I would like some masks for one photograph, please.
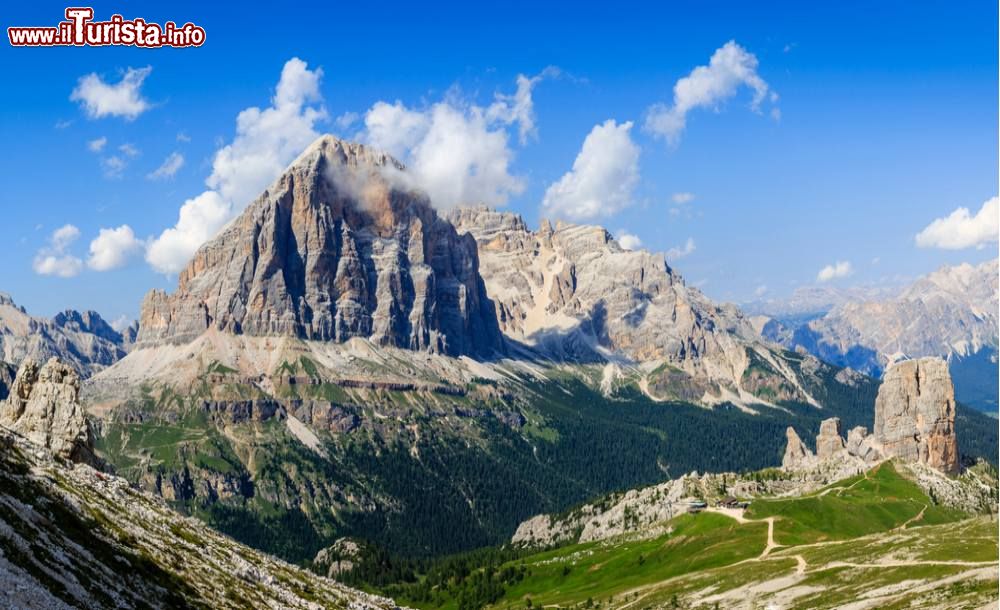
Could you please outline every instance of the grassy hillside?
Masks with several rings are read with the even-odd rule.
[[[670,521],[666,533],[646,540],[632,536],[565,547],[509,558],[496,555],[480,566],[466,565],[442,578],[439,569],[432,578],[383,588],[403,603],[420,608],[533,607],[591,608],[658,607],[708,608],[763,607],[772,602],[781,607],[833,608],[866,595],[877,601],[873,607],[901,607],[913,601],[920,608],[960,607],[990,599],[997,587],[996,560],[998,551],[996,524],[988,517],[973,517],[934,504],[922,490],[887,463],[874,470],[803,497],[755,501],[740,519],[716,512],[683,515]]]

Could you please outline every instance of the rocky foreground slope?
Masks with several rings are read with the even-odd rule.
[[[296,608],[316,610],[328,608],[396,608],[390,600],[355,591],[234,542],[196,520],[178,515],[158,498],[132,488],[126,480],[65,459],[66,451],[48,441],[59,436],[74,436],[81,410],[73,394],[75,384],[64,364],[52,360],[39,370],[24,414],[15,421],[15,428],[25,429],[24,422],[43,401],[51,419],[43,436],[36,435],[42,427],[37,420],[25,432],[33,438],[47,441],[48,449],[5,426],[9,419],[0,422],[0,607],[42,609],[95,608]],[[34,378],[35,372],[22,369],[18,381]],[[10,413],[11,403],[0,403],[3,413]],[[86,438],[72,440],[86,444]]]

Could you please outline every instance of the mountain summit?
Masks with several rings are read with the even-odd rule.
[[[139,344],[187,342],[211,328],[239,334],[263,336],[292,336],[304,339],[339,342],[362,336],[377,344],[452,355],[485,354],[503,350],[503,342],[479,271],[475,239],[459,235],[451,224],[439,217],[424,194],[407,188],[404,165],[383,153],[327,135],[314,142],[274,183],[219,235],[201,247],[180,275],[178,289],[171,295],[155,290],[145,297],[140,317]]]

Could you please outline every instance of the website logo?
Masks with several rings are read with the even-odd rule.
[[[141,18],[126,20],[119,14],[115,14],[107,21],[93,21],[94,11],[89,7],[71,7],[65,9],[65,20],[54,26],[7,27],[8,36],[11,46],[134,46],[148,48],[171,47],[198,47],[205,43],[206,36],[204,28],[189,22],[179,27],[172,20],[162,24],[148,22]]]

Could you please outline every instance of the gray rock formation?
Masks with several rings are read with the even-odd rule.
[[[783,457],[782,464],[783,468],[790,469],[795,469],[812,460],[814,456],[810,450],[803,443],[793,427],[789,426],[786,430],[787,446]]]
[[[886,456],[895,456],[907,461],[922,463],[945,472],[958,471],[959,459],[954,425],[955,409],[954,392],[946,361],[934,357],[897,363],[886,371],[875,404],[874,435]]]
[[[643,387],[654,398],[706,402],[728,400],[745,404],[760,400],[812,402],[792,370],[758,336],[752,325],[734,305],[714,303],[695,288],[686,285],[682,277],[667,264],[662,254],[624,248],[602,227],[543,221],[537,231],[530,230],[519,215],[480,208],[456,208],[448,216],[460,232],[469,232],[478,242],[480,267],[502,331],[517,342],[528,345],[554,359],[601,361],[608,352],[635,362],[660,362],[670,366],[656,368]]]
[[[94,436],[79,400],[80,380],[74,369],[53,357],[41,368],[31,359],[26,360],[19,370],[6,400],[0,404],[0,424],[22,435],[30,441],[47,449],[60,458],[94,465],[99,463],[93,453]]]
[[[28,357],[40,362],[56,356],[71,366],[82,376],[90,376],[126,356],[128,346],[123,336],[115,331],[94,311],[81,312],[67,310],[50,320],[28,314],[24,308],[17,305],[9,295],[0,292],[0,359],[16,365]]]
[[[816,440],[816,457],[820,459],[824,459],[844,450],[845,446],[844,440],[841,435],[840,418],[833,417],[826,419],[821,422],[820,430]]]
[[[137,343],[142,346],[163,342],[187,342],[211,328],[233,333],[300,337],[307,339],[342,342],[353,337],[366,337],[376,344],[455,355],[501,352],[503,340],[478,270],[476,243],[470,236],[460,236],[451,224],[439,217],[424,195],[402,187],[404,167],[388,155],[325,135],[310,146],[281,177],[218,236],[201,247],[180,275],[178,289],[171,296],[161,291],[149,292],[142,306]]]

